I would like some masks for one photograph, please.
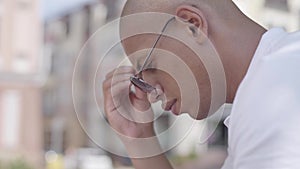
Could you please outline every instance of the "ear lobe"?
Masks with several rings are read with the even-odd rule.
[[[195,27],[199,29],[207,36],[208,36],[208,24],[204,14],[203,14],[201,10],[195,7],[188,5],[182,5],[178,7],[177,6],[176,12],[176,16],[182,20],[183,21],[187,23],[191,24]]]

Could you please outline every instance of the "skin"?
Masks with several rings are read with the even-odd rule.
[[[200,37],[196,34],[191,34],[188,28],[192,27],[204,34],[212,43],[219,55],[225,70],[227,90],[226,99],[226,103],[232,103],[236,94],[237,90],[247,71],[262,35],[267,31],[264,28],[254,22],[247,17],[229,0],[187,0],[189,1],[178,0],[172,1],[171,6],[167,0],[147,0],[133,1],[129,0],[123,12],[123,16],[141,12],[163,12],[177,16],[175,23],[172,27],[173,31],[185,34],[187,38],[198,43],[199,47],[203,47]],[[130,121],[122,116],[117,107],[121,105],[116,105],[111,98],[120,98],[127,92],[131,102],[136,109],[136,112],[129,112],[137,115],[141,111],[148,110],[151,103],[161,100],[163,101],[163,108],[172,100],[177,100],[175,104],[175,114],[189,113],[193,118],[200,120],[206,117],[210,106],[211,92],[210,84],[207,72],[203,64],[193,52],[187,47],[176,40],[164,37],[160,41],[156,48],[170,51],[183,60],[185,64],[189,66],[196,78],[201,99],[200,106],[197,116],[193,112],[189,110],[189,101],[181,100],[179,88],[175,80],[168,74],[158,70],[154,70],[146,71],[143,75],[145,81],[158,88],[158,91],[147,95],[138,89],[135,92],[129,91],[130,85],[129,77],[136,73],[135,69],[140,61],[134,54],[137,51],[152,47],[157,35],[139,35],[123,40],[122,43],[125,51],[134,67],[123,67],[116,70],[107,75],[103,85],[106,115],[112,127],[118,131],[130,155],[136,147],[132,144],[131,139],[127,139],[123,136],[128,136],[132,138],[143,138],[155,135],[152,122],[146,123],[139,123]],[[136,169],[158,168],[171,169],[171,165],[163,154],[154,157],[139,159],[133,158],[132,161]],[[160,64],[162,57],[153,54],[153,64]],[[154,148],[159,147],[159,143],[155,141],[150,145],[146,145]],[[112,85],[118,92],[112,94]],[[148,5],[149,1],[154,3],[149,9]],[[121,38],[123,29],[127,27],[121,25]],[[219,103],[218,107],[224,103]],[[148,118],[152,117],[150,114]]]

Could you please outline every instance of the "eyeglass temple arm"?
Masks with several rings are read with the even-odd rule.
[[[161,38],[167,27],[170,22],[174,19],[175,19],[175,17],[171,17],[173,18],[169,19],[163,28],[159,36],[155,42],[148,55],[147,56],[143,65],[139,71],[139,72],[138,74],[142,72],[151,56],[156,46]]]

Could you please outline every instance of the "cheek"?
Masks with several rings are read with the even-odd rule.
[[[180,95],[179,87],[175,79],[169,74],[163,71],[159,70],[154,70],[156,71],[145,71],[144,74],[144,80],[150,84],[155,86],[157,84],[161,85],[165,94],[168,96],[173,98],[179,95]]]

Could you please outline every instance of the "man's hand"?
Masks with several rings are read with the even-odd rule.
[[[147,98],[147,94],[143,92],[137,88],[135,88],[135,94],[130,90],[131,86],[130,77],[134,75],[135,71],[130,67],[121,67],[109,73],[106,77],[106,79],[103,84],[104,102],[106,115],[109,122],[112,127],[119,132],[119,135],[125,144],[126,147],[129,154],[133,155],[132,161],[135,168],[138,169],[162,168],[167,169],[172,169],[171,165],[163,153],[158,155],[157,154],[158,152],[162,152],[160,148],[159,141],[153,137],[152,141],[136,142],[141,144],[137,144],[134,142],[128,141],[127,137],[136,138],[146,138],[154,136],[155,134],[153,127],[153,112],[151,108],[150,104]],[[135,158],[138,157],[142,157],[146,154],[148,157],[151,152],[157,156],[146,158]],[[139,122],[131,121],[140,115],[141,113],[143,118],[137,118]],[[142,121],[140,119],[147,121],[146,123],[139,123]],[[131,117],[130,120],[124,117]]]
[[[106,79],[103,83],[104,103],[105,107],[105,113],[108,120],[111,126],[122,135],[129,137],[136,138],[142,138],[154,136],[153,121],[153,112],[150,104],[147,98],[147,94],[143,92],[137,88],[135,88],[135,93],[130,89],[131,87],[130,77],[134,75],[135,72],[133,68],[129,67],[121,67],[114,70],[106,75]],[[139,120],[140,114],[145,120],[145,115],[147,118],[144,123]],[[137,122],[134,121],[137,119]]]

